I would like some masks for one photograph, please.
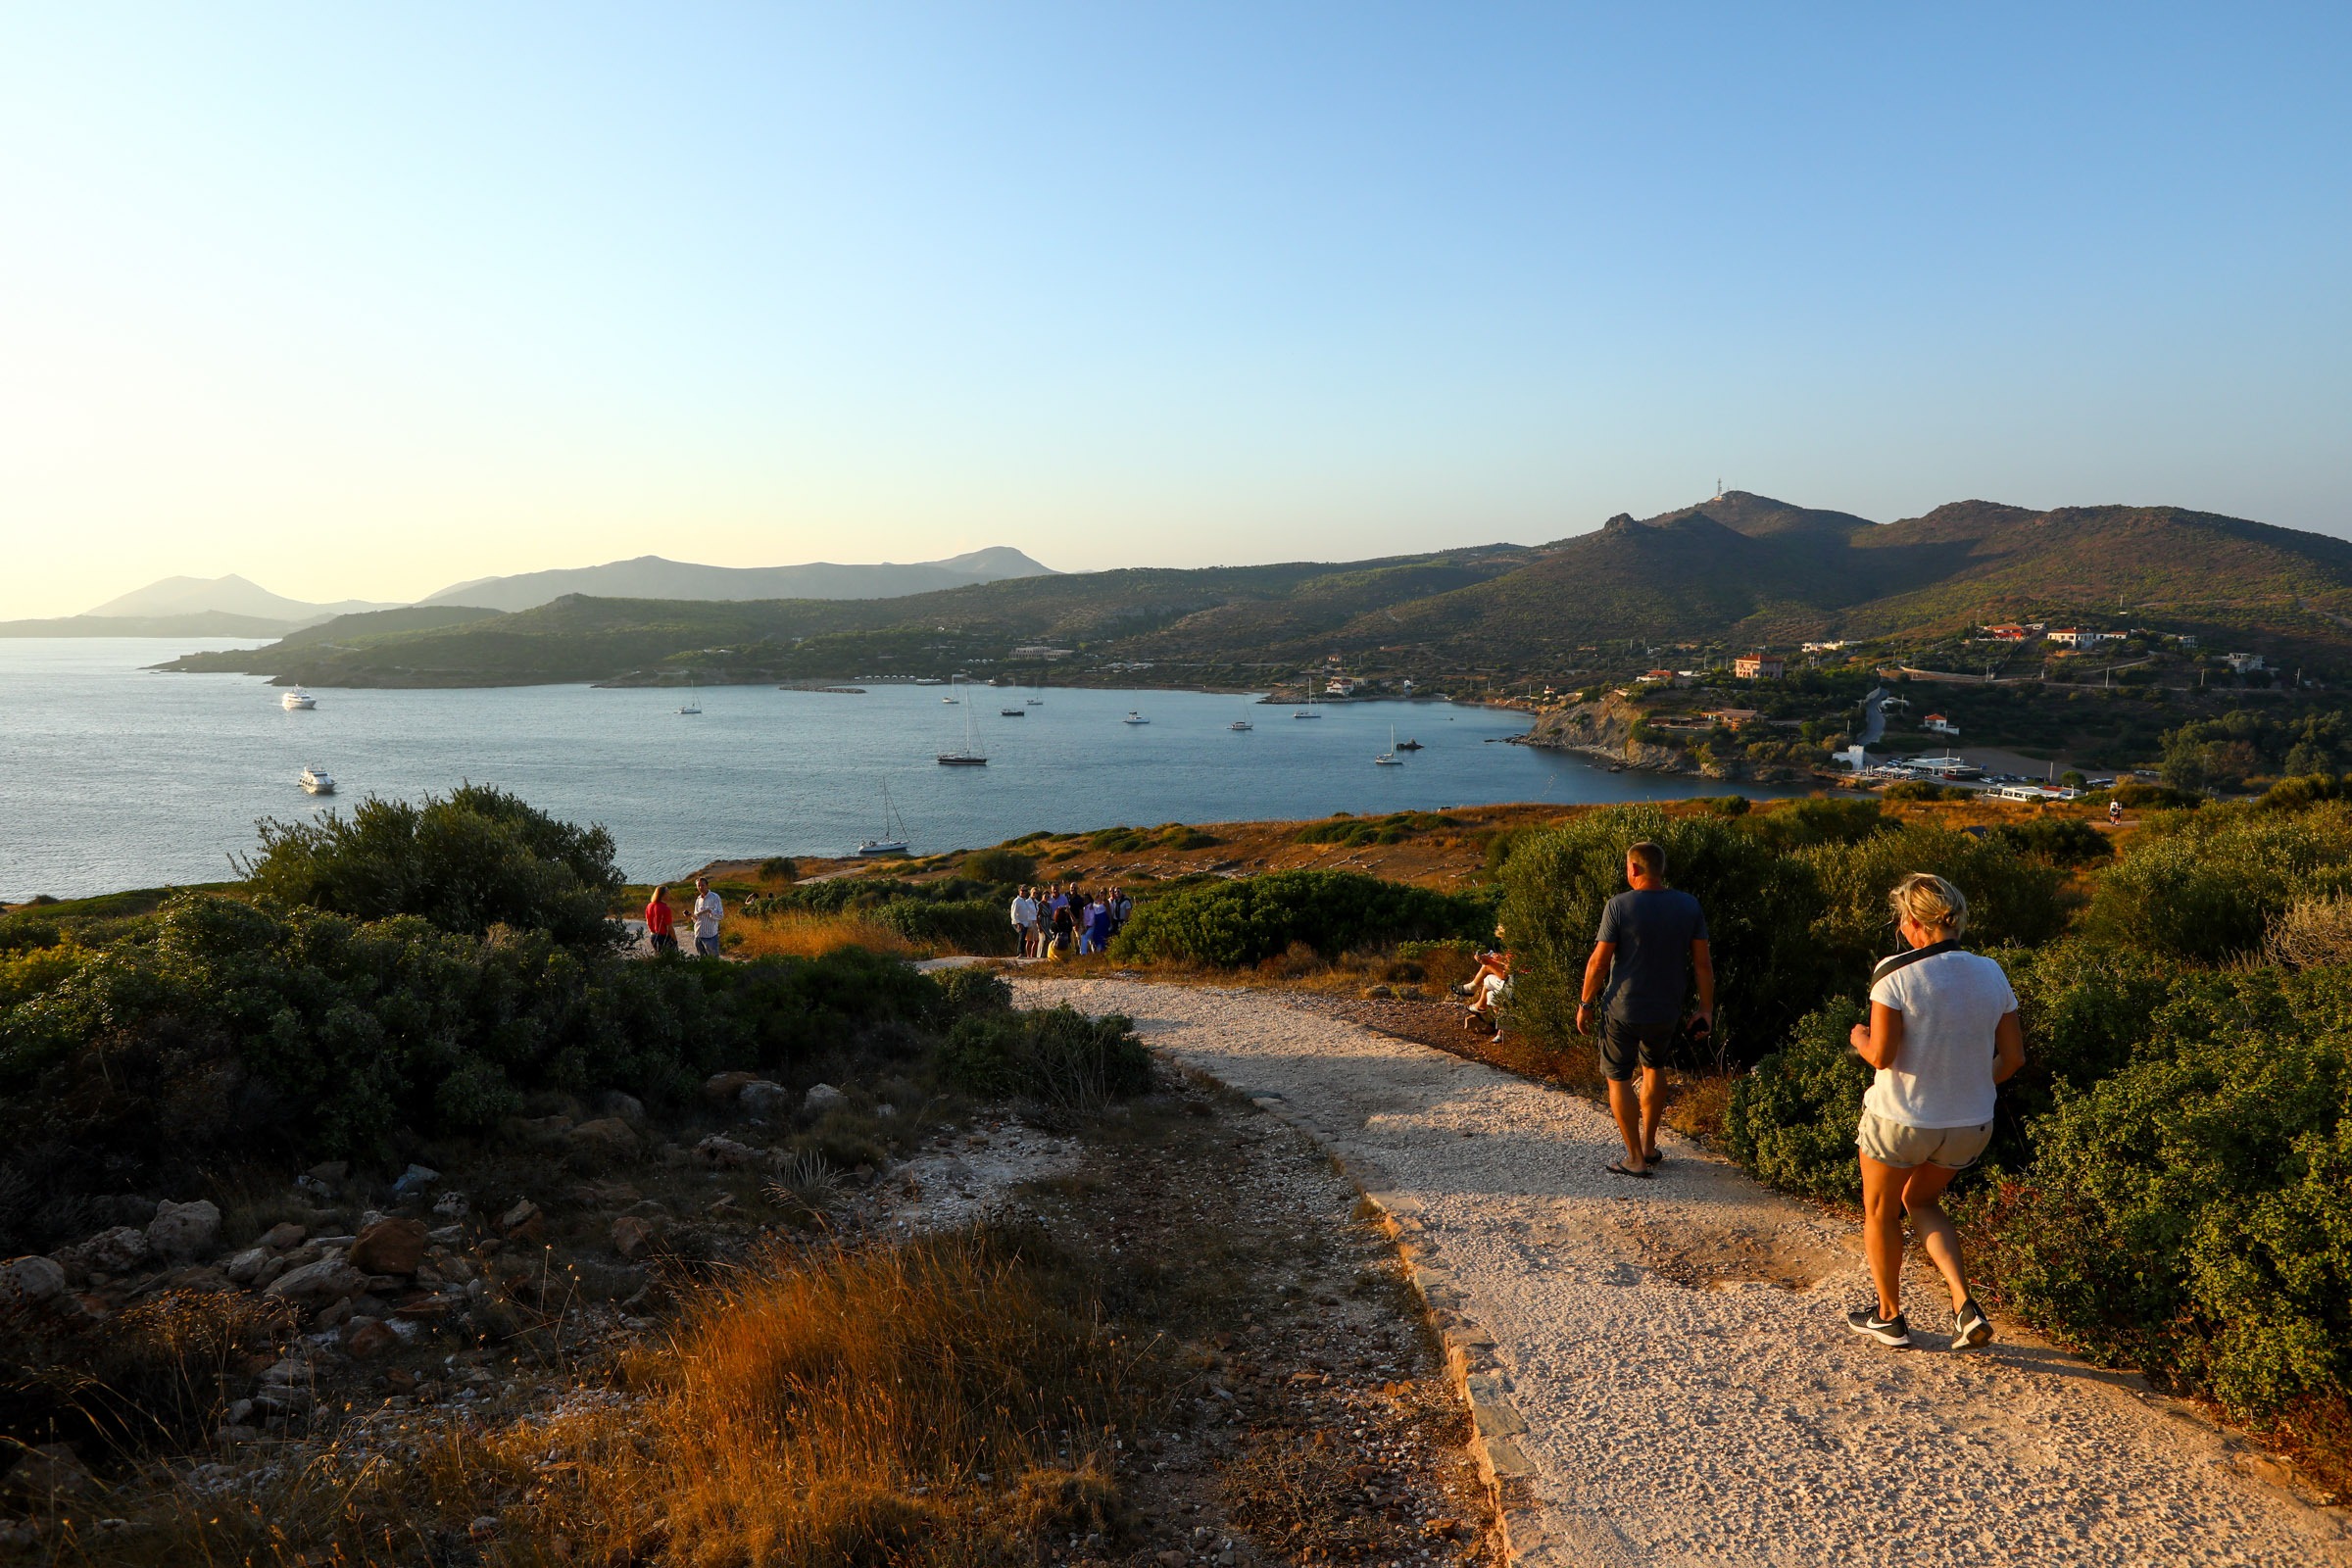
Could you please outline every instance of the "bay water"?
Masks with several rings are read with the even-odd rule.
[[[500,786],[562,817],[605,824],[631,879],[668,878],[717,858],[843,854],[883,832],[886,786],[916,853],[992,844],[1032,830],[1382,812],[1505,802],[1586,803],[1723,794],[1737,787],[1700,779],[1615,773],[1574,755],[1503,743],[1528,725],[1519,712],[1432,701],[1321,705],[1313,721],[1249,696],[1155,690],[963,688],[953,706],[941,687],[870,683],[862,696],[753,686],[705,688],[691,694],[702,713],[683,714],[681,690],[542,686],[451,690],[318,690],[315,710],[285,711],[278,689],[254,676],[170,674],[145,668],[192,649],[254,646],[250,641],[172,639],[0,639],[0,898],[65,897],[233,876],[231,857],[252,851],[257,817],[303,819],[370,795],[409,799],[469,781]],[[945,767],[935,758],[963,745],[966,705],[987,767]],[[1374,766],[1392,727],[1425,746],[1397,767]],[[306,764],[331,772],[341,793],[312,798],[297,783]]]

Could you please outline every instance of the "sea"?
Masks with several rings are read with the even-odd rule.
[[[1311,721],[1250,696],[1154,690],[959,688],[863,682],[863,695],[739,685],[685,691],[549,685],[457,690],[317,690],[315,710],[285,711],[279,689],[255,676],[166,673],[148,667],[195,649],[256,646],[236,639],[0,639],[0,900],[64,897],[227,878],[255,845],[257,819],[306,820],[370,796],[413,799],[469,782],[500,786],[560,816],[606,826],[632,880],[667,879],[716,858],[844,855],[867,838],[905,836],[917,854],[993,844],[1034,830],[1373,813],[1508,802],[1592,803],[1775,791],[1607,769],[1573,754],[1506,744],[1529,724],[1522,712],[1434,700],[1319,705]],[[942,767],[935,757],[963,747],[967,723],[987,767]],[[339,793],[313,798],[298,783],[306,765],[331,772]],[[1373,763],[1394,738],[1423,743],[1396,767]]]

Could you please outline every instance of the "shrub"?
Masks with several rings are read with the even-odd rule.
[[[951,1082],[967,1092],[988,1098],[1026,1097],[1063,1105],[1084,1105],[1149,1091],[1151,1075],[1149,1054],[1123,1015],[1093,1019],[1065,1005],[1047,1010],[990,1010],[969,1012],[956,1023],[942,1052],[942,1067]]]
[[[346,815],[332,810],[316,822],[260,822],[261,852],[245,865],[247,890],[260,902],[280,908],[305,906],[367,920],[417,914],[445,930],[478,936],[499,925],[547,931],[566,946],[598,945],[612,939],[606,908],[622,888],[610,833],[561,821],[495,788],[468,784],[444,797],[426,796],[419,805],[369,798]]]
[[[968,1014],[1004,1011],[1012,1006],[1011,987],[1001,977],[976,964],[945,969],[935,976],[941,992],[941,1011],[951,1021]]]
[[[111,1192],[224,1149],[244,1154],[378,1154],[401,1126],[427,1137],[485,1128],[538,1090],[576,1094],[616,1087],[655,1102],[684,1097],[705,1074],[721,1066],[781,1067],[883,1020],[929,1021],[942,1005],[939,986],[901,963],[853,951],[814,960],[645,963],[563,947],[542,931],[458,935],[412,915],[366,924],[309,908],[281,914],[216,895],[180,895],[134,939],[72,956],[21,988],[0,1015],[0,1168],[64,1195],[94,1183]]]
[[[2034,945],[2054,937],[2064,928],[2063,876],[2055,867],[2023,858],[2009,844],[1994,836],[1979,837],[1927,823],[1912,823],[1848,844],[1824,844],[1796,855],[1813,870],[1824,903],[1810,936],[1840,985],[1859,989],[1876,957],[1897,951],[1900,944],[1886,900],[1894,884],[1911,871],[1931,872],[1953,882],[1969,900],[1967,942],[1981,951],[2008,944]]]
[[[2259,949],[2268,926],[2297,899],[2352,892],[2352,803],[2326,802],[2299,812],[2266,811],[2235,805],[2157,817],[2128,840],[2118,863],[2102,877],[2085,916],[2086,929],[2105,940],[2179,958],[2212,962]]]
[[[762,877],[772,881],[791,882],[797,880],[798,874],[796,862],[788,857],[770,857],[761,862],[760,872]]]
[[[1786,1046],[1760,1059],[1750,1071],[1734,1081],[1725,1126],[1727,1151],[1750,1173],[1776,1187],[1821,1199],[1856,1201],[1861,1194],[1854,1140],[1863,1096],[1873,1073],[1849,1045],[1850,1029],[1868,1016],[1865,1004],[1848,997],[1801,1019]]]
[[[977,882],[1000,884],[1023,884],[1035,875],[1038,862],[1034,857],[1015,850],[1001,847],[976,852],[965,858],[960,868],[962,875]]]
[[[1833,981],[1808,931],[1821,902],[1816,874],[1806,859],[1782,854],[1739,824],[1714,816],[1670,816],[1644,805],[1592,812],[1523,838],[1504,868],[1502,916],[1515,960],[1517,1011],[1530,1027],[1562,1039],[1570,1032],[1583,976],[1606,900],[1625,890],[1623,870],[1626,847],[1646,837],[1666,848],[1669,883],[1698,897],[1708,922],[1720,1010],[1718,1026],[1725,1050],[1745,1044],[1760,1052],[1820,1002]]]
[[[1748,816],[1744,827],[1778,849],[1792,849],[1827,843],[1853,843],[1895,828],[1878,801],[1812,798],[1776,806]]]
[[[2027,1180],[2004,1189],[1990,1209],[1991,1264],[2008,1298],[2104,1362],[2136,1364],[2175,1386],[2209,1394],[2239,1419],[2262,1420],[2299,1402],[2342,1400],[2352,1384],[2352,1215],[2342,1199],[2352,1180],[2352,971],[2329,968],[2287,977],[2272,973],[2187,975],[2130,1064],[2082,1093],[2067,1097],[2033,1128],[2037,1159]]]
[[[2090,823],[2079,817],[2043,817],[1997,825],[1989,833],[2022,856],[2038,858],[2052,864],[2070,866],[2086,864],[2113,858],[2113,847],[2107,836],[2097,831]]]
[[[2109,792],[2110,798],[2131,809],[2173,809],[2195,808],[2204,804],[2204,796],[2163,785],[2140,782],[2129,782],[2117,786]]]
[[[1935,802],[1962,798],[1970,792],[1964,790],[1924,780],[1905,780],[1888,786],[1881,792],[1883,800],[1902,802]]]
[[[1126,959],[1190,961],[1227,967],[1254,964],[1302,944],[1323,955],[1408,939],[1475,937],[1493,926],[1493,903],[1478,896],[1442,893],[1355,873],[1324,871],[1288,871],[1200,884],[1140,906],[1112,944],[1112,956]]]
[[[1331,844],[1357,848],[1380,844],[1396,844],[1420,834],[1459,825],[1455,819],[1429,812],[1401,812],[1374,818],[1354,818],[1343,812],[1328,820],[1304,825],[1295,836],[1296,842],[1306,844]]]
[[[994,900],[933,901],[897,897],[874,907],[870,912],[877,922],[913,943],[945,948],[954,953],[975,955],[1010,955],[1016,948],[1007,910]]]

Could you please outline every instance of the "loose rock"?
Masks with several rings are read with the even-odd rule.
[[[609,1117],[584,1123],[570,1130],[566,1140],[573,1152],[599,1162],[620,1162],[634,1159],[639,1152],[639,1140],[627,1123],[616,1117]]]
[[[783,1086],[767,1080],[756,1080],[742,1086],[737,1097],[737,1103],[749,1116],[761,1121],[777,1120],[789,1115],[794,1105],[794,1096]]]
[[[427,1243],[426,1227],[419,1221],[408,1218],[383,1218],[364,1228],[356,1238],[347,1259],[352,1267],[368,1275],[413,1276],[421,1262]]]
[[[47,1303],[65,1293],[68,1282],[65,1269],[52,1258],[27,1254],[0,1264],[0,1305],[19,1305]]]
[[[218,1206],[207,1200],[181,1203],[162,1201],[144,1233],[151,1255],[167,1260],[187,1261],[210,1255],[217,1246],[221,1220]]]
[[[303,1308],[322,1310],[358,1296],[367,1289],[368,1275],[343,1260],[329,1258],[291,1269],[267,1288],[265,1294]]]
[[[712,1075],[704,1086],[705,1099],[714,1107],[725,1108],[734,1104],[743,1086],[759,1080],[756,1074],[742,1071],[730,1071]]]
[[[847,1102],[848,1097],[843,1091],[829,1084],[817,1083],[808,1091],[803,1103],[805,1109],[815,1114]]]

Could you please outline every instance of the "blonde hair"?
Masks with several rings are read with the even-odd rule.
[[[1960,890],[1944,879],[1932,873],[1914,872],[1903,877],[1891,891],[1888,902],[1897,919],[1908,919],[1922,927],[1942,932],[1948,938],[1956,938],[1966,929],[1968,905]]]

